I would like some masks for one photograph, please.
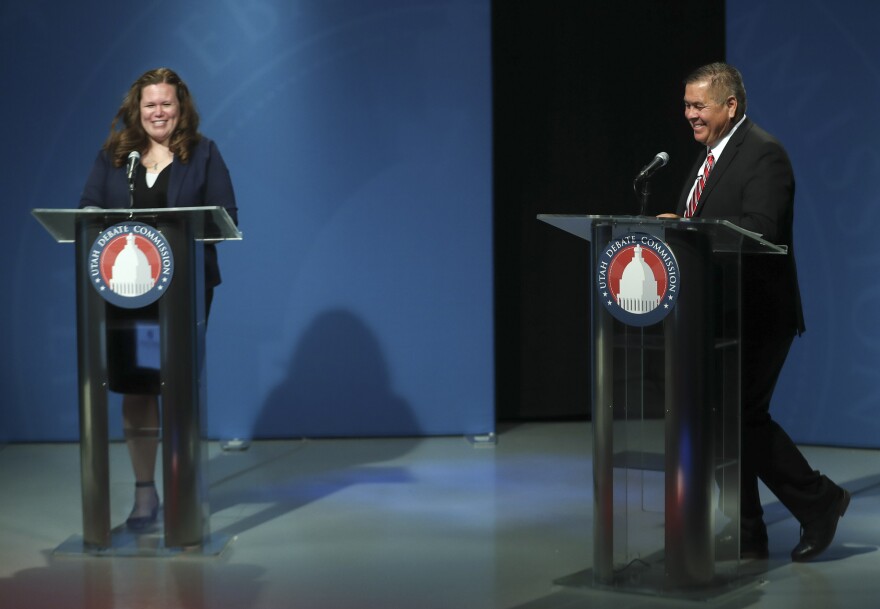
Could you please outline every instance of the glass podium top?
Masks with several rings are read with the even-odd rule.
[[[32,214],[58,243],[73,243],[76,239],[76,226],[78,221],[91,219],[98,221],[119,223],[128,220],[146,222],[154,221],[157,217],[187,219],[192,225],[196,240],[212,242],[230,240],[241,240],[243,236],[224,207],[217,206],[209,207],[186,207],[131,209],[112,209],[96,208],[74,209],[33,209]]]
[[[713,251],[773,254],[788,254],[787,246],[774,244],[764,239],[758,234],[739,227],[726,220],[698,219],[682,218],[672,219],[643,216],[568,215],[548,214],[538,214],[538,219],[588,241],[592,238],[591,232],[594,226],[609,225],[630,232],[644,231],[659,234],[670,229],[684,231],[699,231],[710,237]]]

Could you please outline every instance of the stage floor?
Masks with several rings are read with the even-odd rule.
[[[760,567],[760,583],[744,592],[713,601],[684,601],[559,586],[554,581],[592,567],[592,478],[590,423],[533,423],[501,428],[495,445],[476,444],[464,438],[298,440],[254,442],[246,452],[223,452],[215,442],[209,445],[210,524],[213,535],[229,542],[217,557],[192,553],[150,554],[148,535],[145,554],[113,557],[66,554],[62,548],[82,532],[77,444],[11,444],[0,448],[0,609],[86,608],[239,609],[501,609],[697,607],[717,608],[877,608],[880,594],[880,451],[804,447],[810,463],[853,492],[853,500],[831,548],[815,563],[794,565],[787,558],[799,535],[798,523],[769,495],[765,499],[772,557]],[[133,482],[124,444],[112,444],[111,507],[114,525],[123,522],[131,505]]]

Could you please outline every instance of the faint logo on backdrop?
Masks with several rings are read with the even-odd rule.
[[[89,253],[87,272],[93,286],[106,301],[116,306],[129,309],[142,308],[155,302],[163,295],[170,284],[174,269],[172,250],[162,233],[154,227],[139,222],[129,222],[114,225],[104,230],[94,243]]]
[[[596,283],[599,295],[605,307],[615,319],[632,326],[645,327],[659,322],[673,309],[678,297],[680,286],[678,265],[672,251],[666,243],[654,236],[642,233],[631,233],[613,240],[605,247],[596,265]]]

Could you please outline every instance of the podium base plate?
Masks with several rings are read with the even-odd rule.
[[[167,547],[160,527],[156,531],[137,534],[129,531],[124,525],[111,530],[111,546],[106,548],[98,547],[85,543],[82,535],[73,535],[54,550],[52,555],[61,556],[129,557],[151,557],[168,558],[181,556],[192,557],[220,557],[234,538],[227,535],[211,534],[202,545],[190,547]]]
[[[742,595],[755,593],[766,581],[764,574],[766,567],[766,561],[756,561],[757,565],[754,571],[744,568],[738,572],[731,572],[716,575],[713,581],[698,585],[672,585],[663,573],[662,568],[651,573],[642,573],[640,577],[630,578],[621,576],[612,583],[604,584],[594,581],[593,569],[589,569],[556,579],[553,584],[561,587],[573,589],[589,589],[644,596],[662,597],[692,601],[707,601],[718,602]]]

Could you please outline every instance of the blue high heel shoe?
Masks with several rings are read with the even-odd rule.
[[[144,516],[135,516],[138,507],[137,500],[132,510],[131,514],[126,521],[127,528],[135,532],[142,532],[152,527],[157,521],[160,504],[158,494],[155,489],[155,483],[152,481],[148,482],[136,482],[136,489],[141,488],[153,488],[152,496],[153,504],[148,515]]]

